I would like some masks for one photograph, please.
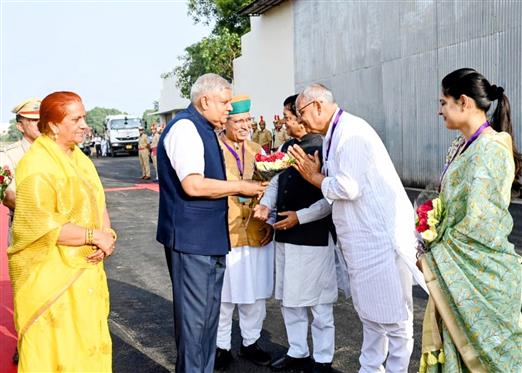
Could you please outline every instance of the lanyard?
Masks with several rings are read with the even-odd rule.
[[[343,110],[339,109],[332,125],[332,129],[329,140],[328,141],[327,149],[323,165],[325,170],[325,175],[328,176],[328,172],[327,163],[329,155],[331,149],[331,145],[334,133],[340,119],[341,114],[342,116]]]
[[[333,137],[335,131],[343,111],[344,110],[340,109],[339,110],[336,116],[332,125],[332,129],[330,137],[328,142],[325,160],[325,162],[328,161],[329,153],[330,153],[331,145]]]
[[[227,143],[224,139],[223,141],[224,144],[234,157],[236,160],[237,166],[240,173],[241,178],[243,177],[244,169],[244,165],[241,160],[241,159],[237,152],[229,145]],[[245,157],[245,148],[244,143],[243,141],[242,148],[242,158],[244,161]]]
[[[449,167],[457,157],[458,155],[463,153],[480,135],[486,128],[490,126],[490,125],[489,121],[486,121],[486,122],[482,124],[468,140],[467,140],[462,149],[462,151],[459,149],[456,150],[455,153],[451,159],[445,166],[441,175],[440,180],[440,184],[442,184],[442,182],[447,171]],[[440,190],[440,185],[439,188]]]

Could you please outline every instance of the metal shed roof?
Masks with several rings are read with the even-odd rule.
[[[261,15],[269,10],[274,7],[286,0],[257,0],[239,10],[237,13],[242,16],[257,16]]]

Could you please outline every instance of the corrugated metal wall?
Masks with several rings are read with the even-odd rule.
[[[437,114],[441,79],[449,72],[462,67],[472,67],[485,75],[492,84],[502,85],[511,102],[516,141],[520,148],[522,140],[522,1],[497,0],[493,1],[439,0],[403,1],[320,1],[298,0],[294,2],[295,81],[297,91],[312,82],[322,82],[333,90],[338,102],[351,112],[364,118],[373,125],[385,143],[405,185],[422,186],[437,179],[442,167],[448,146],[457,133],[448,131]]]

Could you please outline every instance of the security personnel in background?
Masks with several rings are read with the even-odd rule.
[[[270,154],[272,145],[272,135],[270,131],[266,127],[266,123],[261,115],[259,123],[259,129],[256,130],[253,135],[252,140],[257,143],[262,147],[266,154]]]
[[[273,141],[272,146],[272,151],[275,152],[286,142],[292,138],[288,135],[288,134],[286,129],[283,126],[284,119],[280,119],[278,115],[274,119]]]
[[[155,181],[158,181],[157,157],[157,148],[159,141],[160,137],[160,133],[158,132],[158,128],[156,123],[152,122],[151,127],[152,137],[150,147],[151,145],[151,156],[153,164],[155,171]]]
[[[5,198],[1,202],[13,212],[15,207],[15,198],[16,192],[14,176],[16,167],[22,156],[26,153],[33,142],[40,134],[37,124],[39,119],[40,99],[31,98],[22,102],[11,111],[16,114],[16,126],[23,135],[22,139],[8,146],[0,154],[0,167],[7,165],[13,174],[13,178],[6,190]]]
[[[4,199],[0,202],[9,208],[10,212],[8,241],[8,245],[12,242],[11,233],[11,226],[14,213],[16,192],[15,181],[15,171],[18,164],[23,155],[29,150],[30,146],[33,142],[40,134],[37,124],[39,120],[39,112],[41,100],[35,98],[31,98],[24,101],[16,106],[12,111],[16,116],[16,127],[23,135],[21,140],[10,145],[0,153],[0,167],[8,166],[12,174],[12,179],[6,190]],[[17,364],[19,357],[17,349],[12,357],[13,363]]]
[[[139,127],[139,138],[138,143],[139,157],[142,173],[142,179],[146,180],[150,180],[150,154],[149,150],[150,146],[149,142],[148,137],[145,133],[143,127]]]

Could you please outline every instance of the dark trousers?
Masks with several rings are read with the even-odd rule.
[[[177,355],[176,372],[201,373],[206,372],[211,373],[214,369],[217,330],[219,319],[222,286],[226,263],[225,256],[209,256],[188,254],[165,248],[166,256],[173,287],[173,301],[175,336]]]

